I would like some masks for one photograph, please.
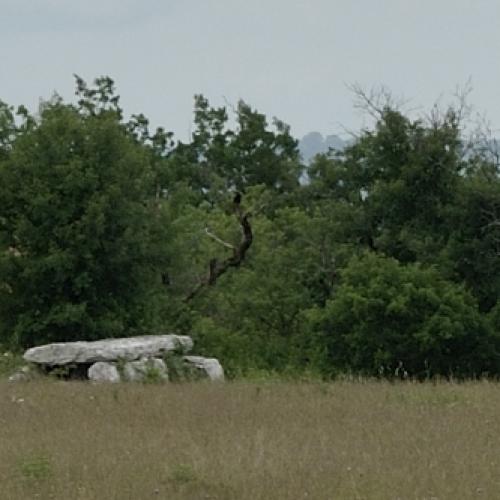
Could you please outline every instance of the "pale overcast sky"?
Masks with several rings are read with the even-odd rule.
[[[473,89],[469,99],[479,112],[485,112],[495,128],[500,128],[500,0],[80,0],[0,0],[0,98],[10,104],[25,104],[35,110],[40,97],[48,98],[55,90],[66,99],[73,99],[73,72],[88,80],[101,75],[109,75],[115,80],[126,113],[144,113],[155,125],[160,124],[186,140],[192,119],[193,94],[203,93],[216,105],[235,103],[241,98],[270,117],[276,116],[290,124],[294,135],[299,137],[314,129],[324,134],[342,133],[342,126],[356,130],[363,121],[352,105],[352,97],[345,84],[356,82],[367,88],[384,84],[396,95],[411,98],[411,106],[429,107],[442,95],[449,96],[458,84],[463,86],[471,77]]]

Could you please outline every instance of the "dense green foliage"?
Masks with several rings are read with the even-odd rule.
[[[433,268],[424,269],[418,264],[403,265],[394,259],[370,253],[359,257],[354,257],[343,271],[341,283],[334,297],[328,301],[325,307],[317,312],[316,329],[328,351],[328,364],[324,369],[349,370],[374,375],[388,371],[393,374],[396,370],[404,377],[407,372],[417,376],[431,376],[436,374],[449,373],[458,376],[473,376],[486,371],[496,373],[500,367],[498,363],[499,357],[494,340],[488,331],[486,320],[478,311],[476,301],[461,285],[445,281]]]
[[[157,219],[147,201],[152,195],[153,175],[147,150],[133,140],[119,121],[118,110],[97,108],[90,113],[55,100],[44,105],[39,118],[32,126],[19,129],[1,167],[0,196],[2,211],[1,230],[4,249],[0,257],[0,269],[2,281],[0,307],[2,336],[9,343],[31,345],[40,342],[100,338],[104,332],[111,336],[142,326],[150,314],[147,302],[157,283],[156,264],[162,261],[158,240]]]
[[[69,104],[56,97],[42,105],[37,115],[0,103],[0,343],[18,348],[48,342],[170,331],[193,334],[201,352],[220,358],[230,375],[259,370],[300,372],[306,370],[330,377],[345,372],[389,376],[465,376],[498,375],[500,371],[500,182],[496,157],[478,144],[466,145],[460,114],[451,109],[428,120],[413,120],[390,106],[377,110],[377,120],[343,151],[317,156],[310,165],[302,164],[296,140],[286,125],[276,119],[269,125],[265,116],[240,101],[231,122],[226,108],[212,108],[204,96],[195,96],[194,131],[190,143],[177,142],[162,128],[152,131],[142,114],[125,121],[111,79],[99,78],[91,88],[77,77],[77,104]],[[254,238],[237,260],[242,239],[243,215],[247,216]],[[212,271],[229,260],[233,263],[214,279]],[[232,202],[236,192],[242,193],[241,204]]]

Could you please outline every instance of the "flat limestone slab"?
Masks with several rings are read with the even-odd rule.
[[[63,365],[71,363],[93,363],[101,361],[116,361],[120,359],[130,361],[136,360],[142,357],[150,357],[161,356],[163,353],[181,348],[185,352],[189,352],[193,346],[193,340],[188,336],[172,335],[150,335],[134,337],[98,340],[99,341],[84,341],[48,344],[28,349],[23,356],[26,361],[34,363],[50,365]]]

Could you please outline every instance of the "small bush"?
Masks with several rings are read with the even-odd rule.
[[[3,349],[0,344],[0,377],[8,376],[12,375],[15,371],[20,369],[25,363],[21,355],[21,354],[11,352]]]
[[[52,465],[50,460],[45,454],[34,454],[20,460],[19,465],[19,471],[24,479],[32,481],[38,481],[48,479],[52,476]]]
[[[416,264],[403,265],[394,259],[370,254],[353,258],[341,275],[341,283],[333,299],[327,302],[324,310],[316,310],[311,314],[313,329],[324,352],[324,371],[331,373],[353,373],[371,376],[406,376],[422,378],[440,375],[448,377],[478,377],[485,374],[496,375],[500,372],[499,359],[499,339],[485,319],[479,312],[475,300],[462,286],[446,281],[433,269],[426,269]]]
[[[174,351],[166,354],[163,358],[168,370],[169,380],[172,382],[195,381],[204,378],[204,374],[194,366],[186,362],[178,352]]]
[[[178,464],[171,468],[170,475],[170,480],[178,484],[185,484],[196,480],[196,474],[192,466],[185,464]]]

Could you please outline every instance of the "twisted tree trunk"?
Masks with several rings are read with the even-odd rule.
[[[209,286],[213,286],[219,277],[232,267],[239,267],[245,258],[246,253],[252,244],[253,238],[252,229],[249,220],[251,213],[244,213],[240,205],[238,197],[236,196],[233,204],[235,215],[241,227],[242,235],[239,245],[235,246],[222,240],[211,233],[206,228],[206,233],[221,244],[232,251],[232,255],[223,261],[214,258],[209,261],[209,269],[207,274],[193,290],[184,298],[184,302],[188,303],[204,289]]]

